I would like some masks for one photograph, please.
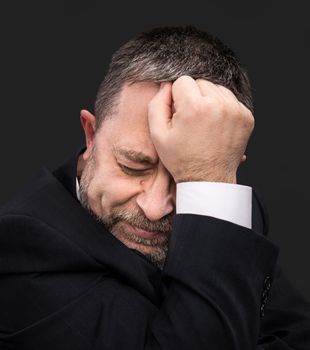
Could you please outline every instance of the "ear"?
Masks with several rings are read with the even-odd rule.
[[[88,160],[92,152],[94,146],[95,126],[95,117],[93,114],[86,110],[81,110],[80,113],[80,118],[82,126],[84,130],[85,138],[86,149],[83,155],[83,160]]]

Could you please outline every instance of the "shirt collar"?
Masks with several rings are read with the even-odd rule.
[[[81,201],[80,196],[80,187],[79,182],[77,176],[76,178],[76,195],[78,200]]]

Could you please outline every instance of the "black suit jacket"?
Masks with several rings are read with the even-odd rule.
[[[0,349],[44,350],[133,349],[163,350],[202,349],[214,350],[289,349],[310,350],[310,316],[309,306],[298,292],[292,287],[276,264],[278,249],[266,237],[266,222],[260,203],[254,195],[253,230],[211,217],[194,215],[176,215],[166,264],[162,272],[146,260],[143,255],[124,246],[82,208],[75,195],[76,159],[72,159],[53,173],[43,170],[22,193],[0,210]]]

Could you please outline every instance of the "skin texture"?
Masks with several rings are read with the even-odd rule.
[[[156,264],[161,267],[166,256],[168,240],[170,235],[172,218],[175,212],[175,182],[160,160],[151,139],[148,124],[148,104],[158,91],[160,85],[148,82],[144,82],[124,87],[120,99],[116,114],[104,121],[100,128],[95,132],[95,117],[87,111],[81,111],[81,119],[85,134],[87,148],[78,166],[84,167],[80,181],[82,204],[94,213],[97,218],[104,223],[119,240],[130,248],[138,250]],[[150,234],[141,231],[139,236],[132,226],[138,227],[151,232]]]
[[[128,247],[139,251],[160,267],[164,265],[171,228],[172,217],[175,213],[176,183],[183,181],[211,181],[236,183],[236,172],[241,161],[249,138],[254,126],[254,120],[250,111],[236,99],[232,92],[221,86],[217,86],[205,80],[194,80],[186,75],[172,83],[164,83],[160,86],[152,82],[141,82],[129,85],[125,84],[120,95],[118,107],[115,115],[103,121],[99,129],[95,131],[95,117],[86,110],[81,110],[81,120],[85,134],[87,148],[79,162],[78,169],[81,173],[81,202],[94,216],[108,227],[114,236]]]
[[[254,119],[250,110],[240,103],[232,92],[226,88],[201,79],[195,80],[187,76],[182,76],[173,83],[163,83],[159,92],[149,104],[149,121],[151,138],[162,162],[172,175],[176,183],[190,181],[206,181],[232,183],[236,183],[236,175],[239,164],[244,158],[244,153],[251,133],[254,127]],[[175,113],[171,113],[172,104],[174,105]]]

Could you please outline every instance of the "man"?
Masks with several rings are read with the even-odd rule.
[[[109,70],[98,91],[94,115],[85,110],[80,111],[87,147],[53,173],[43,170],[23,192],[2,209],[0,219],[0,349],[213,349],[310,349],[310,307],[287,280],[276,263],[278,248],[266,238],[267,224],[261,204],[249,187],[237,184],[237,168],[243,160],[247,143],[254,126],[249,79],[232,51],[211,35],[191,27],[155,28],[139,35],[120,48],[113,56]]]

